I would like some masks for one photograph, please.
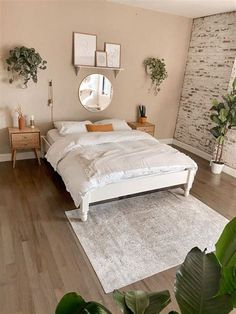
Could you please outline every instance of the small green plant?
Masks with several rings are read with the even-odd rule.
[[[57,306],[55,314],[111,314],[111,312],[101,304],[96,302],[90,301],[91,302],[86,302],[81,296],[74,292],[70,292],[63,296],[58,305]]]
[[[175,296],[181,312],[181,314],[229,314],[236,306],[236,218],[233,218],[225,227],[220,237],[215,246],[215,252],[206,253],[206,250],[202,251],[196,247],[191,250],[187,255],[185,260],[176,273],[175,290]],[[123,314],[159,314],[171,301],[169,291],[155,292],[134,291],[122,292],[115,290],[113,293],[113,298]],[[56,310],[56,314],[100,314],[110,314],[109,310],[99,303],[93,302],[85,302],[82,297],[73,292],[65,295],[59,303]],[[172,311],[168,314],[178,314],[178,312]]]
[[[142,117],[146,118],[146,107],[144,105],[140,105],[138,106],[140,117]]]
[[[235,78],[232,85],[232,91],[224,96],[222,96],[223,101],[219,101],[213,98],[212,105],[213,105],[210,110],[212,111],[210,118],[213,122],[216,125],[209,130],[214,137],[216,142],[216,153],[214,162],[220,164],[222,163],[223,150],[226,136],[229,130],[236,126],[236,78]]]
[[[147,74],[150,75],[151,81],[152,81],[152,85],[154,92],[155,95],[157,95],[160,90],[160,86],[164,79],[168,77],[167,76],[166,66],[164,62],[164,59],[149,57],[144,60],[144,64],[146,71]]]
[[[9,56],[6,60],[7,65],[7,70],[12,73],[12,77],[9,79],[9,83],[13,83],[14,79],[14,73],[23,78],[25,87],[27,87],[28,82],[31,78],[35,84],[38,80],[37,73],[38,75],[38,69],[45,70],[47,61],[43,60],[38,52],[36,52],[34,48],[28,48],[23,46],[21,47],[16,47],[12,50],[10,50],[9,55]]]
[[[143,291],[135,291],[121,292],[116,289],[113,293],[113,298],[120,309],[122,313],[129,314],[153,314],[153,313],[157,314],[161,312],[171,301],[170,294],[168,290],[159,292],[154,292],[150,293]]]

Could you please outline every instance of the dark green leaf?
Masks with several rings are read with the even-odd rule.
[[[221,121],[217,114],[212,114],[210,117],[213,122],[219,125],[221,125]]]
[[[221,277],[219,294],[221,295],[228,294],[232,294],[236,292],[236,267],[224,267],[222,268]]]
[[[220,271],[221,269],[216,257],[213,253],[206,254],[197,248],[193,248],[188,254],[176,275],[175,292],[176,298],[182,314],[227,314],[233,309],[232,301],[230,296],[216,296],[219,289],[220,277]]]
[[[218,138],[221,134],[221,128],[217,126],[218,127],[215,127],[211,129],[210,130],[211,134],[216,138]]]
[[[232,84],[233,90],[234,91],[236,92],[236,76]]]
[[[81,309],[86,303],[82,297],[76,293],[74,292],[70,292],[63,296],[59,303],[58,303],[55,314],[77,314],[79,309]]]
[[[236,218],[234,218],[226,225],[219,239],[216,244],[216,251],[215,253],[218,259],[222,266],[230,267],[231,266],[236,266]]]
[[[148,306],[149,304],[149,300],[148,296],[146,292],[137,290],[138,291],[130,291],[125,293],[125,301],[127,306],[133,313],[138,314],[143,314]]]
[[[82,310],[77,313],[79,314],[111,314],[111,312],[101,304],[96,302],[88,302],[83,308]]]
[[[170,294],[168,290],[165,290],[165,291],[150,293],[148,293],[149,303],[149,304],[144,313],[147,314],[159,314],[171,301]]]
[[[114,290],[113,294],[113,298],[118,306],[124,314],[132,314],[132,312],[127,306],[125,302],[125,297],[124,293],[117,291],[119,290]]]

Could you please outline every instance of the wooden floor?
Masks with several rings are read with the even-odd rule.
[[[71,291],[76,291],[80,293],[88,300],[92,299],[103,302],[113,313],[119,313],[112,300],[111,295],[105,295],[95,274],[87,258],[77,240],[64,214],[65,209],[73,209],[74,205],[70,196],[66,191],[60,178],[44,160],[40,167],[35,160],[17,161],[15,170],[9,162],[0,163],[0,307],[0,314],[53,314],[58,301],[64,293]],[[228,218],[234,217],[236,212],[236,179],[224,174],[217,176],[210,173],[208,162],[195,156],[199,169],[192,191],[193,195]],[[155,291],[167,289],[173,290],[173,286],[176,268],[173,268],[134,284],[124,289],[141,289],[149,291]],[[168,309],[176,309],[176,304],[173,299],[172,305]]]

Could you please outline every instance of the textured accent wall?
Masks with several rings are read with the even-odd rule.
[[[220,14],[202,18],[195,19],[193,23],[192,35],[189,50],[182,93],[180,101],[180,105],[175,134],[175,138],[200,150],[212,154],[214,142],[209,131],[211,124],[209,117],[210,113],[209,110],[211,106],[211,99],[218,98],[228,90],[229,84],[232,79],[234,71],[232,71],[236,55],[236,11],[230,13]],[[236,133],[231,132],[226,147],[225,152],[226,162],[231,166],[236,168]],[[233,150],[234,156],[230,156]]]

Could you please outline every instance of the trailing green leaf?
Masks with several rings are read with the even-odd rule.
[[[157,95],[160,90],[160,86],[162,82],[166,79],[168,74],[167,75],[166,67],[164,61],[164,59],[155,58],[153,57],[148,57],[150,58],[146,58],[143,63],[146,69],[146,73],[151,76],[150,77],[152,82],[152,84],[154,91],[154,95]]]
[[[8,64],[7,70],[11,72],[12,74],[12,78],[8,79],[11,84],[14,80],[14,73],[16,73],[23,78],[26,87],[28,82],[31,78],[36,84],[38,80],[37,73],[38,75],[38,69],[45,70],[47,61],[42,59],[39,53],[36,52],[35,49],[22,46],[23,47],[16,47],[12,50],[10,50],[9,55],[10,56],[6,59],[6,63]]]

